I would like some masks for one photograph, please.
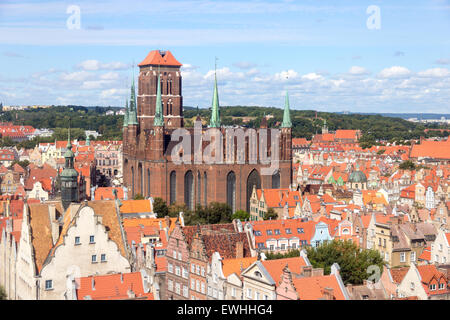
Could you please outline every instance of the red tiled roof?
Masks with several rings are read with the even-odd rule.
[[[335,275],[326,275],[320,276],[298,278],[294,278],[293,281],[294,286],[299,296],[300,300],[318,300],[323,298],[324,294],[325,288],[333,289],[333,300],[345,300],[345,297],[340,287]]]
[[[301,267],[306,266],[307,264],[303,257],[298,257],[286,258],[271,260],[260,261],[264,267],[271,276],[277,285],[279,284],[283,271],[284,267],[287,265],[290,271],[299,274],[301,273]]]
[[[136,295],[136,299],[149,300],[154,300],[153,293],[144,293],[143,280],[140,272],[132,272],[134,273],[115,274],[85,277],[79,278],[79,287],[76,291],[78,300],[83,300],[86,296],[90,296],[92,300],[122,300],[131,299],[128,295],[129,289]]]
[[[337,139],[357,139],[357,130],[336,130],[335,137]]]
[[[158,50],[152,50],[142,62],[137,65],[139,66],[152,65],[173,66],[182,66],[182,64],[175,59],[175,58],[170,51],[166,51],[164,56],[162,56],[160,51]]]
[[[411,158],[427,157],[439,159],[450,159],[450,136],[447,140],[443,141],[435,141],[423,140],[420,144],[416,144],[412,147],[410,155]]]
[[[123,188],[119,187],[100,187],[95,190],[94,195],[95,199],[98,200],[114,200],[115,198],[113,191],[115,188],[117,191],[117,195],[118,199],[123,199],[124,195]]]

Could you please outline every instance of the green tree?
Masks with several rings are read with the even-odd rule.
[[[168,215],[169,211],[168,207],[166,203],[162,198],[158,197],[156,197],[155,199],[154,197],[153,207],[153,211],[157,213],[157,217],[159,218],[162,218]]]
[[[143,200],[145,199],[143,195],[139,193],[137,194],[133,197],[133,200]]]
[[[300,256],[300,250],[296,249],[292,249],[287,252],[283,253],[279,252],[268,252],[265,254],[267,260],[271,260],[287,258],[296,257]]]
[[[416,168],[415,164],[410,160],[405,160],[407,161],[402,162],[399,166],[400,169],[405,170],[415,170]]]
[[[271,220],[278,219],[278,215],[274,210],[273,208],[269,208],[267,212],[264,216],[263,219],[266,220]]]
[[[183,204],[172,203],[168,208],[168,215],[171,217],[176,217],[178,216],[180,212],[182,212],[187,216],[191,215],[191,213],[187,206],[183,202]]]
[[[354,243],[350,241],[343,241],[333,240],[333,241],[323,244],[318,247],[307,249],[307,256],[314,268],[324,268],[324,274],[330,274],[331,270],[331,265],[334,263],[338,263],[341,269],[340,273],[345,285],[346,284],[362,284],[364,280],[371,276],[367,271],[369,267],[373,265],[379,268],[381,274],[383,267],[383,259],[378,251],[372,250],[361,249]]]
[[[15,165],[16,163],[20,165],[24,170],[30,163],[28,160],[18,161],[19,160],[14,160],[11,165],[11,167]]]
[[[250,214],[247,212],[243,210],[238,210],[231,216],[231,220],[238,219],[241,221],[245,221],[249,219],[250,218]]]

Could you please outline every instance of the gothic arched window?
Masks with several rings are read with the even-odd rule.
[[[232,171],[228,173],[227,178],[227,204],[231,207],[233,214],[236,210],[236,178],[235,173]]]
[[[184,201],[186,205],[190,210],[194,210],[194,177],[192,173],[193,172],[189,170],[185,175],[184,180]]]
[[[170,204],[171,204],[175,203],[176,199],[176,172],[174,171],[172,171],[170,175]]]

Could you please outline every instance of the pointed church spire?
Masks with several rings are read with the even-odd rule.
[[[156,104],[154,122],[154,126],[164,126],[163,111],[162,107],[161,92],[160,72],[158,66],[158,72],[157,89]]]
[[[291,120],[290,117],[290,111],[289,100],[288,91],[286,90],[285,104],[283,117],[283,121],[281,127],[284,128],[291,128],[292,126]]]
[[[135,89],[134,70],[134,66],[133,69],[132,84],[131,88],[130,105],[130,109],[128,121],[128,125],[137,125],[137,120],[136,101]]]
[[[209,127],[212,127],[219,128],[221,124],[220,123],[219,102],[217,84],[216,70],[217,64],[217,57],[216,59],[215,73],[214,75],[215,79],[214,84],[214,90],[212,104],[212,111],[211,116],[210,123]]]

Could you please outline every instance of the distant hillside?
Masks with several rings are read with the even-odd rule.
[[[363,134],[363,139],[371,143],[378,139],[394,141],[399,141],[413,139],[418,139],[422,136],[447,136],[448,132],[424,131],[425,129],[440,128],[450,128],[442,125],[432,124],[413,123],[400,118],[382,116],[381,114],[370,115],[364,114],[352,114],[318,112],[311,110],[291,110],[291,118],[293,125],[293,137],[303,137],[309,139],[316,133],[320,133],[325,119],[330,131],[341,129],[360,129]],[[0,117],[0,121],[11,121],[17,124],[31,125],[36,128],[67,128],[70,122],[74,134],[78,133],[81,138],[84,134],[82,130],[78,132],[74,129],[96,130],[102,134],[104,139],[121,139],[123,117],[118,115],[105,115],[105,111],[113,107],[54,106],[47,109],[38,109],[2,112]],[[269,127],[276,127],[280,125],[283,115],[283,109],[272,107],[244,106],[222,106],[220,110],[222,125],[241,125],[255,128],[260,126],[260,121],[264,115],[271,116],[268,120]],[[210,109],[199,109],[185,105],[184,110],[185,126],[191,126],[198,113],[207,123],[210,115]],[[66,135],[66,131],[58,131],[57,139]]]
[[[352,114],[318,112],[311,110],[291,110],[291,118],[293,125],[293,136],[311,139],[312,135],[316,133],[320,133],[325,119],[330,132],[339,129],[360,129],[367,138],[371,140],[379,139],[397,141],[408,139],[419,139],[420,136],[435,135],[440,133],[424,133],[425,128],[438,128],[443,127],[436,124],[422,124],[410,122],[405,120],[400,117],[394,117],[384,116],[380,114]],[[220,108],[221,121],[225,125],[244,125],[250,127],[259,127],[261,119],[264,115],[271,115],[274,117],[268,120],[269,126],[275,127],[275,125],[281,123],[283,115],[283,109],[272,107],[240,106],[224,106]],[[209,119],[210,109],[200,109],[189,107],[184,107],[184,115],[187,126],[192,125],[190,118],[194,119],[198,112],[203,119]]]

